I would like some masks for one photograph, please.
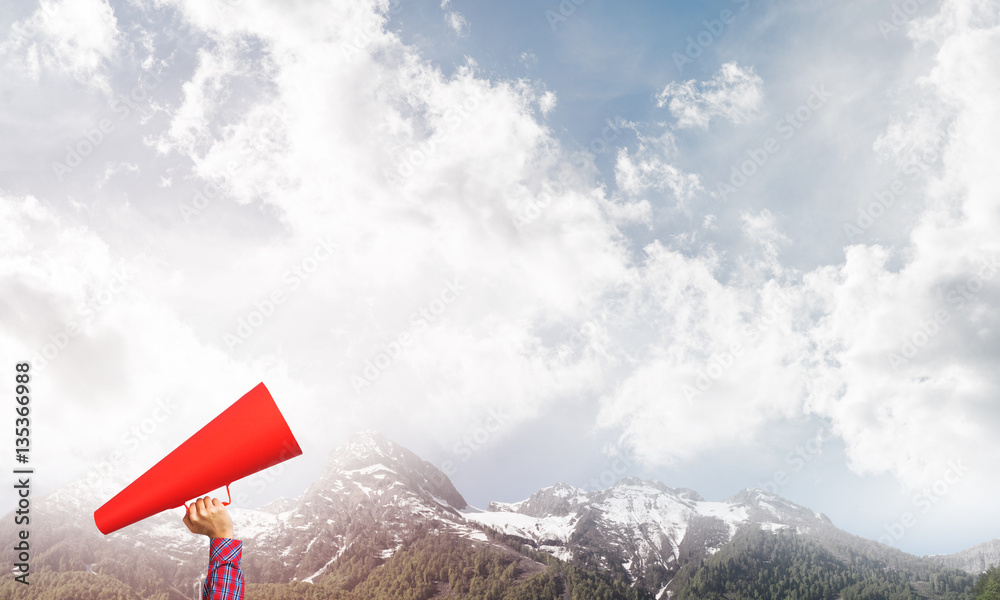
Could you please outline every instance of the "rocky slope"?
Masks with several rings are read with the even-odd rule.
[[[748,489],[720,502],[707,501],[693,490],[669,487],[659,482],[624,478],[605,490],[588,491],[558,483],[516,503],[490,503],[486,510],[471,507],[439,469],[374,431],[355,434],[346,444],[332,452],[317,480],[297,498],[282,498],[257,510],[231,509],[235,527],[245,546],[243,568],[249,580],[260,583],[317,582],[338,565],[337,559],[351,553],[385,559],[393,555],[408,536],[428,528],[501,550],[503,544],[487,536],[486,528],[505,534],[506,538],[587,568],[604,571],[663,595],[679,587],[690,574],[731,542],[741,532],[755,529],[792,531],[818,541],[840,557],[852,554],[875,557],[889,567],[930,573],[930,562],[840,531],[823,515],[761,490]],[[207,545],[203,537],[190,534],[180,523],[181,511],[167,511],[105,537],[94,526],[92,511],[128,483],[109,476],[94,483],[80,482],[32,503],[33,568],[110,574],[136,588],[169,589],[172,597],[185,597],[204,573]],[[935,562],[977,573],[1000,560],[1000,540],[948,557],[937,557]],[[9,514],[0,523],[0,539],[15,539],[13,520]],[[157,581],[136,583],[128,579],[138,572],[155,574]]]
[[[948,567],[960,569],[971,574],[978,575],[993,566],[1000,565],[1000,539],[996,539],[953,554],[930,557]]]
[[[626,478],[605,490],[588,492],[565,484],[558,484],[542,490],[518,503],[490,503],[487,512],[469,508],[462,512],[466,518],[513,536],[531,546],[566,560],[578,561],[594,567],[627,574],[630,580],[647,583],[669,581],[683,565],[709,557],[732,540],[741,527],[758,527],[769,530],[794,529],[799,532],[819,534],[834,528],[826,517],[761,490],[748,489],[722,502],[708,502],[693,490],[668,487],[659,482]]]

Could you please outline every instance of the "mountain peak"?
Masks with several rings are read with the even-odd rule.
[[[704,498],[700,494],[693,490],[688,488],[672,488],[657,480],[647,480],[634,477],[627,477],[617,480],[611,487],[606,490],[608,492],[625,487],[639,488],[643,490],[653,491],[670,494],[686,500],[698,502],[703,502]]]
[[[728,504],[741,506],[747,509],[752,520],[759,522],[770,522],[799,527],[805,527],[809,528],[819,526],[832,525],[831,521],[824,515],[794,503],[777,494],[758,488],[746,488],[724,501]]]
[[[387,477],[385,484],[390,485],[392,481],[397,481],[413,492],[425,492],[444,501],[455,509],[465,508],[467,504],[446,475],[429,462],[421,459],[411,451],[394,442],[379,432],[372,430],[362,430],[351,435],[347,442],[332,452],[318,484],[320,488],[337,489],[343,478],[354,478],[366,476],[379,481]]]
[[[796,509],[802,508],[783,497],[775,493],[760,488],[750,487],[741,490],[729,498],[724,501],[728,503],[752,506],[758,506],[762,504],[771,504]]]
[[[373,429],[363,429],[355,432],[350,436],[349,440],[353,442],[365,442],[372,443],[389,442],[388,438],[378,431]]]
[[[375,466],[380,464],[391,468],[394,463],[406,460],[408,451],[379,432],[369,429],[354,432],[344,444],[334,449],[330,454],[328,467],[341,471],[348,471]]]
[[[553,494],[560,497],[564,497],[582,493],[587,493],[580,488],[561,482],[559,482],[545,489],[551,490]]]
[[[392,454],[393,450],[400,447],[378,431],[370,429],[356,431],[349,438],[346,446],[356,452],[374,451],[381,454]]]
[[[516,503],[491,502],[486,511],[495,512],[514,512],[538,518],[552,515],[565,516],[575,511],[577,507],[589,501],[589,492],[568,484],[560,482],[540,490],[527,499]]]

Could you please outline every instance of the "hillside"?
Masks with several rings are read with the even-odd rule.
[[[586,491],[562,483],[550,486],[517,503],[491,503],[486,510],[471,507],[439,469],[379,434],[362,431],[332,453],[315,482],[299,497],[281,499],[257,510],[231,509],[237,533],[244,543],[243,568],[251,598],[413,599],[590,599],[613,600],[766,598],[867,600],[966,599],[975,577],[935,559],[920,558],[837,529],[825,516],[761,490],[748,489],[722,501],[708,501],[692,490],[669,487],[660,482],[626,478],[603,490]],[[204,575],[208,541],[190,534],[169,511],[104,537],[93,526],[92,511],[125,483],[110,479],[95,487],[78,483],[33,503],[36,528],[30,589],[8,578],[0,583],[0,598],[96,598],[176,600],[190,598]],[[11,515],[0,523],[0,536],[12,537]]]

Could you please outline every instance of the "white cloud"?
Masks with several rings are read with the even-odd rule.
[[[468,35],[470,26],[466,18],[462,14],[455,11],[448,11],[445,15],[445,22],[460,36],[464,36]]]
[[[66,211],[60,196],[4,197],[0,209],[4,314],[17,315],[1,333],[5,364],[40,349],[107,285],[121,261],[135,261],[137,276],[45,370],[46,394],[63,398],[38,458],[69,476],[123,445],[121,436],[159,396],[205,398],[214,411],[263,378],[286,405],[300,435],[319,446],[335,432],[366,425],[417,429],[445,445],[461,428],[502,404],[513,427],[561,402],[599,402],[599,421],[649,465],[688,460],[723,444],[751,445],[768,425],[813,414],[829,421],[846,443],[851,466],[861,473],[891,472],[911,486],[938,476],[940,465],[956,456],[996,457],[994,398],[1000,389],[994,370],[1000,280],[978,271],[998,253],[996,154],[998,34],[982,3],[948,2],[943,14],[912,25],[937,47],[937,63],[920,83],[924,96],[902,106],[872,150],[901,165],[939,144],[943,158],[918,193],[923,210],[905,247],[852,246],[842,262],[800,274],[779,261],[799,241],[780,209],[753,204],[735,210],[745,254],[710,245],[680,249],[664,241],[645,242],[642,258],[632,259],[627,226],[651,224],[663,214],[652,194],[667,194],[687,211],[701,186],[699,175],[682,169],[673,128],[618,150],[614,169],[619,195],[593,183],[594,163],[569,155],[539,119],[555,106],[555,94],[529,82],[488,79],[471,60],[446,75],[385,29],[387,3],[258,3],[225,12],[195,0],[173,3],[184,23],[209,39],[150,139],[161,156],[135,170],[101,167],[109,191],[94,203],[89,181],[78,182]],[[752,68],[727,63],[710,81],[668,85],[659,98],[683,127],[707,128],[713,118],[743,123],[760,113],[763,84]],[[38,64],[101,74],[116,46],[91,41],[93,61],[58,63],[56,46],[16,46]],[[221,190],[193,217],[180,212],[187,186],[209,189]],[[108,419],[111,438],[64,435],[77,421]],[[351,380],[389,349],[394,357],[358,394]],[[164,439],[177,439],[200,416],[201,405],[163,426]],[[705,232],[726,231],[728,215],[712,206],[694,221]],[[226,341],[256,310],[269,315],[232,349]],[[148,206],[135,193],[113,196],[131,177],[148,179]],[[894,368],[889,357],[908,342],[920,348]],[[445,304],[442,291],[459,276],[462,293]],[[144,445],[141,458],[151,458],[169,443]],[[284,300],[264,310],[275,291]],[[944,309],[947,322],[927,324]]]
[[[778,254],[780,247],[788,244],[790,240],[780,229],[775,215],[769,209],[763,209],[758,212],[748,211],[741,212],[740,217],[743,234],[760,249],[756,257],[765,270],[774,270],[781,272],[782,268],[779,263]]]
[[[907,487],[918,487],[940,479],[952,460],[974,465],[979,493],[993,493],[985,475],[1000,453],[992,434],[1000,418],[989,406],[1000,392],[1000,381],[991,365],[1000,351],[995,334],[1000,328],[1000,245],[997,200],[1000,195],[1000,177],[994,167],[1000,111],[992,99],[1000,79],[996,72],[1000,34],[995,11],[985,15],[983,3],[955,1],[942,7],[942,15],[913,23],[913,30],[938,45],[935,67],[919,82],[921,94],[902,106],[872,150],[904,169],[916,163],[924,172],[913,193],[924,207],[903,248],[855,245],[846,249],[845,262],[798,275],[777,262],[778,249],[791,241],[776,228],[775,215],[769,211],[741,213],[744,233],[760,247],[754,260],[735,260],[733,271],[723,272],[714,262],[660,251],[653,255],[671,265],[659,278],[680,289],[675,297],[658,295],[641,321],[656,324],[663,337],[651,343],[651,357],[640,362],[616,391],[602,399],[601,425],[624,430],[620,441],[653,465],[688,458],[719,444],[747,442],[769,422],[808,413],[825,419],[845,442],[850,468],[863,475],[891,473]],[[746,341],[739,333],[748,323],[763,322],[766,303],[755,299],[762,289],[780,290],[790,306],[744,356],[730,360],[725,354],[729,344]],[[677,103],[675,115],[688,125],[706,126],[712,115],[746,115],[729,111],[727,102],[704,101],[689,87],[691,103]],[[619,185],[638,187],[640,170],[620,160]],[[705,375],[710,366],[732,361],[717,380]],[[651,278],[643,290],[655,290],[652,259],[642,272]],[[936,146],[942,146],[940,167],[926,168],[936,162]],[[687,388],[700,377],[707,389]]]
[[[720,117],[735,124],[744,123],[756,117],[760,110],[763,99],[763,81],[755,72],[753,67],[741,67],[734,61],[722,65],[712,79],[701,83],[691,80],[682,83],[674,82],[665,87],[657,96],[658,107],[667,106],[671,113],[677,120],[677,126],[681,128],[698,127],[703,129],[707,128],[712,119]]]
[[[735,275],[731,284],[721,283],[719,259],[711,254],[692,258],[655,244],[647,248],[647,261],[631,289],[623,329],[642,340],[644,350],[620,385],[601,400],[599,425],[622,430],[620,442],[631,448],[639,459],[651,465],[671,464],[693,458],[710,449],[750,443],[764,425],[776,419],[793,418],[800,413],[807,380],[803,358],[808,343],[794,328],[794,318],[801,301],[798,291],[747,272],[748,282]]]
[[[551,91],[545,91],[538,100],[539,109],[543,116],[547,116],[555,107],[557,102],[557,97],[555,93]]]
[[[107,75],[107,64],[117,53],[121,36],[113,10],[106,0],[41,0],[39,7],[31,16],[13,25],[8,38],[0,47],[0,54],[13,64],[19,65],[22,72],[37,81],[43,70],[61,72],[84,84],[89,85],[106,92],[110,91]]]
[[[315,5],[306,21],[282,8],[265,6],[216,16],[195,4],[181,4],[185,16],[214,39],[198,53],[198,63],[155,146],[167,158],[191,160],[197,174],[224,189],[225,197],[214,201],[217,218],[242,212],[230,200],[262,212],[271,241],[237,231],[212,243],[213,255],[228,265],[221,280],[200,265],[200,252],[181,250],[178,279],[195,294],[165,288],[180,314],[195,315],[192,327],[207,349],[228,351],[220,337],[274,290],[288,293],[288,301],[253,337],[228,353],[239,363],[283,349],[283,359],[302,366],[301,375],[333,398],[323,414],[334,415],[349,405],[359,424],[377,418],[382,429],[409,423],[446,442],[457,427],[502,404],[513,423],[536,415],[555,399],[586,390],[599,374],[585,359],[563,354],[539,331],[556,320],[571,326],[584,316],[584,304],[627,273],[627,255],[612,219],[636,218],[634,206],[609,201],[601,191],[589,187],[548,131],[535,118],[535,106],[552,107],[555,94],[540,94],[523,82],[487,81],[471,62],[447,77],[380,27],[379,12],[336,3]],[[290,290],[282,274],[308,256],[317,238],[334,239],[338,248],[302,286]],[[444,285],[459,276],[467,290],[426,326],[415,326],[413,315],[434,304]],[[400,354],[357,394],[352,381],[403,333],[409,337]],[[179,232],[171,247],[210,243],[191,230]],[[230,111],[234,96],[245,100],[245,110]],[[312,23],[338,23],[336,35]]]
[[[318,441],[309,425],[315,418],[315,395],[290,379],[281,360],[242,362],[204,341],[163,298],[149,296],[162,276],[162,264],[149,253],[121,256],[99,234],[33,197],[0,197],[1,226],[0,279],[4,291],[0,303],[7,318],[0,332],[0,357],[8,364],[31,361],[32,418],[45,425],[32,428],[32,463],[46,466],[50,476],[47,486],[65,484],[93,472],[94,481],[135,477],[264,378],[304,445],[315,447]]]
[[[998,414],[985,408],[1000,391],[1000,383],[989,365],[999,350],[992,335],[1000,325],[1000,277],[996,277],[1000,247],[997,203],[1000,181],[992,160],[998,149],[997,139],[988,133],[1000,125],[1000,111],[991,99],[1000,80],[995,68],[1000,37],[995,6],[987,19],[980,2],[944,2],[940,14],[914,24],[915,29],[938,44],[936,64],[924,81],[924,94],[913,99],[914,109],[902,120],[893,122],[875,147],[905,165],[935,146],[943,128],[938,123],[949,122],[940,173],[931,176],[921,191],[926,208],[911,233],[901,269],[888,267],[889,251],[878,247],[851,247],[843,267],[818,270],[807,281],[808,288],[822,300],[824,316],[813,334],[817,344],[817,382],[826,392],[813,394],[811,409],[832,418],[847,443],[852,466],[861,473],[891,472],[910,486],[940,478],[949,460],[963,459],[985,468],[1000,452],[988,431],[997,426]]]
[[[648,138],[636,131],[640,142],[633,155],[626,146],[618,149],[615,166],[615,180],[619,190],[625,194],[633,196],[642,194],[647,190],[670,192],[680,206],[685,205],[701,187],[699,175],[685,172],[670,162],[675,158],[676,150],[673,136],[669,130],[664,131],[659,137]]]

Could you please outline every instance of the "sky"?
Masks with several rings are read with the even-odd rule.
[[[62,0],[15,0],[0,7],[0,375],[15,385],[15,364],[30,363],[30,457],[36,498],[82,479],[100,489],[132,480],[260,381],[268,385],[305,454],[233,487],[246,508],[303,492],[330,453],[358,430],[375,429],[444,470],[472,505],[519,500],[556,481],[599,490],[623,476],[656,479],[719,501],[746,487],[761,487],[827,515],[842,529],[922,555],[954,552],[1000,536],[996,509],[1000,381],[995,366],[1000,348],[1000,174],[995,167],[1000,127],[1000,4],[983,0],[614,2],[589,0],[490,3],[407,0]],[[1,486],[1,505],[14,507],[12,487]]]

